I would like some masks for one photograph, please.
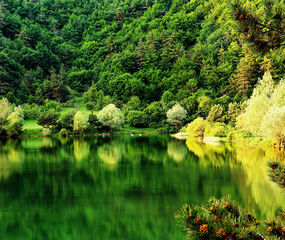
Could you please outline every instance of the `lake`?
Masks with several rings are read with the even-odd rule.
[[[12,140],[0,140],[0,239],[11,240],[25,239],[62,240],[114,239],[147,240],[179,240],[185,239],[185,235],[177,225],[174,214],[185,203],[199,203],[213,196],[218,198],[227,195],[253,211],[260,217],[273,217],[280,207],[285,207],[285,194],[275,183],[271,182],[267,174],[269,170],[266,164],[267,161],[282,157],[275,153],[273,149],[251,148],[241,146],[221,145],[206,145],[188,141],[179,141],[163,135],[133,136],[126,135],[122,136],[104,136],[61,139],[57,138],[23,138]]]

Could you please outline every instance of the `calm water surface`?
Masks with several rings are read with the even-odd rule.
[[[235,147],[222,145],[214,146],[174,140],[166,136],[116,136],[60,139],[52,138],[25,138],[14,140],[4,140],[0,142],[0,239],[13,240],[23,239],[64,240],[112,239],[141,240],[180,240],[184,239],[184,234],[177,226],[174,214],[184,203],[199,203],[213,196],[219,198],[228,194],[234,199],[263,217],[272,217],[280,207],[285,207],[285,196],[279,187],[270,181],[267,175],[266,160],[281,158],[274,151],[255,148]]]

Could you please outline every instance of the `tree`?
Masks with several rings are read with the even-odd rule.
[[[207,125],[207,121],[200,117],[198,118],[195,119],[195,120],[188,124],[187,128],[186,130],[189,136],[193,138],[202,138],[203,140],[205,129],[205,128]]]
[[[249,50],[247,45],[245,44],[244,43],[243,50],[244,57],[241,58],[239,63],[237,67],[237,73],[234,77],[232,84],[236,87],[240,96],[244,97],[248,96],[250,92],[249,91],[255,84],[258,78],[258,73],[257,69],[259,69],[258,63],[254,56],[253,52]]]
[[[6,131],[8,136],[11,137],[19,135],[19,134],[22,130],[22,128],[24,120],[24,115],[23,110],[20,105],[19,107],[15,107],[14,111],[7,117],[7,126],[6,124],[5,129]]]
[[[3,135],[5,130],[5,128],[7,121],[8,116],[12,113],[12,109],[11,105],[7,99],[6,98],[2,98],[1,100],[0,98],[0,135]]]
[[[278,148],[281,148],[281,146],[285,147],[285,106],[281,107],[274,105],[273,105],[265,115],[262,120],[262,122],[260,128],[261,134],[271,140],[276,144]]]
[[[187,111],[179,104],[177,104],[172,107],[172,108],[168,110],[166,116],[167,114],[167,120],[170,124],[174,125],[177,131],[179,130],[179,128],[185,119],[187,115]]]
[[[225,197],[221,198],[223,199],[218,200],[214,198],[209,199],[207,203],[203,203],[200,205],[186,205],[177,213],[176,218],[178,218],[182,228],[187,232],[187,239],[245,239],[243,240],[252,239],[260,240],[265,239],[284,239],[284,226],[285,214],[283,210],[279,211],[275,220],[265,220],[259,219],[235,202]]]
[[[119,127],[123,125],[124,121],[124,117],[121,112],[119,108],[118,108],[113,104],[109,104],[100,111],[97,116],[99,121],[105,126],[109,127],[111,130],[112,133],[113,129]]]
[[[224,109],[223,108],[220,104],[215,104],[217,105],[213,105],[211,108],[207,118],[207,121],[211,123],[219,121],[223,121],[225,119],[222,119]]]
[[[38,124],[44,127],[45,128],[52,128],[56,126],[59,117],[59,113],[53,109],[52,110],[46,111],[41,113],[38,119]]]
[[[88,124],[88,118],[83,114],[79,111],[74,115],[74,121],[73,130],[76,132],[80,133],[80,134],[87,128]]]
[[[244,113],[238,116],[237,121],[237,127],[242,128],[256,136],[260,136],[260,128],[264,115],[268,112],[270,105],[270,98],[273,93],[274,89],[274,83],[270,72],[266,72],[255,88],[251,97],[247,102],[247,106]]]
[[[128,102],[124,105],[123,110],[124,114],[127,116],[130,111],[134,111],[137,110],[135,111],[141,110],[141,102],[139,98],[140,97],[134,96],[132,96]]]
[[[144,113],[146,114],[147,118],[147,122],[148,126],[153,127],[155,128],[160,126],[163,119],[165,119],[165,111],[161,102],[153,102],[144,109]]]
[[[67,112],[60,118],[59,122],[61,126],[60,127],[68,130],[72,130],[73,129],[74,121],[74,117],[76,113],[76,111],[72,109]]]
[[[233,8],[235,12],[235,18],[238,23],[239,28],[240,32],[244,34],[245,38],[252,44],[254,45],[256,49],[260,51],[265,52],[271,49],[281,48],[280,46],[284,45],[285,35],[284,29],[285,25],[284,3],[279,1],[273,0],[264,1],[263,8],[262,10],[257,8],[252,4],[250,8],[245,5],[244,1],[238,0],[233,1]]]
[[[127,117],[127,122],[131,125],[129,126],[135,127],[139,127],[137,128],[144,127],[146,126],[146,122],[145,122],[147,117],[146,116],[144,112],[143,111],[131,110],[130,112],[129,110]]]
[[[203,117],[206,117],[208,114],[210,110],[212,105],[212,101],[210,97],[203,95],[198,98],[198,109]]]

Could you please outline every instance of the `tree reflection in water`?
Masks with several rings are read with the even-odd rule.
[[[95,137],[59,139],[55,138],[39,138],[8,140],[0,142],[0,239],[138,239],[184,239],[184,235],[176,225],[173,215],[185,202],[199,203],[213,196],[218,197],[231,194],[232,198],[253,209],[261,216],[272,216],[279,207],[284,206],[285,199],[277,185],[271,182],[267,176],[266,160],[276,157],[273,152],[261,149],[248,149],[224,145],[214,146],[189,142],[178,141],[165,136],[119,136],[115,137]]]

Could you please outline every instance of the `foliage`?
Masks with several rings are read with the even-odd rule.
[[[0,98],[0,135],[3,135],[5,130],[5,126],[7,123],[7,119],[10,114],[11,114],[12,110],[11,104],[9,102],[6,98],[2,98],[1,100]]]
[[[121,112],[119,108],[118,108],[113,104],[109,104],[100,111],[97,116],[99,121],[105,126],[109,127],[111,130],[112,132],[112,129],[117,128],[123,125],[124,121],[124,117]]]
[[[21,133],[23,125],[24,119],[24,115],[23,110],[20,105],[19,107],[15,107],[13,112],[7,117],[7,124],[5,127],[6,132],[9,137],[17,136]]]
[[[217,104],[212,106],[209,113],[207,117],[207,121],[211,123],[216,122],[222,122],[224,121],[223,116],[224,109],[223,108],[220,104]]]
[[[106,127],[104,127],[102,123],[98,120],[97,115],[92,112],[91,113],[88,118],[89,128],[88,130],[91,132],[99,132],[103,131]]]
[[[59,116],[59,115],[60,114],[53,109],[51,110],[42,112],[37,120],[38,124],[44,127],[45,128],[55,127],[57,124]]]
[[[199,117],[207,118],[210,112],[209,121],[227,121],[234,122],[236,113],[232,112],[229,118],[225,116],[214,119],[221,109],[216,107],[211,110],[214,105],[221,105],[225,115],[230,102],[239,104],[251,95],[258,78],[262,76],[263,72],[270,71],[274,80],[285,74],[284,39],[284,3],[279,1],[260,1],[238,0],[230,3],[226,0],[160,1],[149,0],[140,2],[136,0],[125,1],[119,0],[97,1],[47,1],[6,1],[0,9],[0,96],[5,97],[12,103],[19,104],[23,103],[45,105],[45,112],[55,108],[59,111],[60,106],[74,97],[83,96],[84,102],[88,110],[100,110],[113,102],[121,108],[126,117],[130,111],[143,111],[148,117],[146,124],[151,127],[163,127],[166,112],[178,102],[188,112],[187,122]],[[29,117],[28,106],[24,108],[25,118],[39,117],[32,104]]]
[[[63,128],[62,128],[59,133],[59,136],[62,137],[68,137],[69,133],[67,129]]]
[[[177,131],[185,119],[187,115],[187,111],[182,107],[181,106],[180,104],[177,104],[172,107],[172,108],[168,110],[166,116],[167,114],[167,120],[170,124],[175,125],[176,129]]]
[[[88,126],[88,118],[83,114],[81,114],[83,113],[79,111],[74,115],[73,122],[73,130],[76,132],[81,134]]]
[[[47,137],[51,135],[51,129],[49,128],[43,128],[42,131],[42,136]]]
[[[202,118],[200,117],[196,119],[187,125],[186,131],[190,137],[195,138],[203,138],[204,136],[205,129],[208,124],[208,122]]]
[[[252,239],[265,239],[265,236],[274,236],[278,239],[282,239],[285,234],[284,221],[285,215],[282,211],[279,216],[284,219],[282,223],[280,220],[266,221],[259,220],[252,214],[241,208],[237,203],[226,198],[219,200],[212,198],[206,203],[199,205],[201,206],[186,205],[178,212],[176,216],[180,223],[182,228],[187,232],[187,239],[243,239],[247,240]]]
[[[130,111],[137,111],[141,110],[141,102],[139,98],[140,97],[134,96],[132,96],[129,100],[124,106],[123,109],[122,109],[125,115],[126,117]]]
[[[285,103],[284,99],[285,93],[285,84],[282,79],[276,87],[273,81],[271,74],[267,71],[264,75],[263,79],[260,80],[251,97],[247,102],[247,106],[244,113],[238,116],[237,121],[237,126],[251,133],[256,136],[263,136],[271,139],[279,145],[283,143],[285,134],[284,129],[284,111]]]
[[[23,104],[22,106],[24,114],[24,119],[26,120],[37,119],[43,110],[44,109],[40,106],[34,103],[32,104]]]
[[[227,135],[227,130],[226,125],[227,124],[223,123],[215,122],[217,123],[209,124],[205,127],[205,131],[204,135],[210,137],[223,137]]]
[[[277,183],[284,189],[285,189],[285,166],[283,166],[277,161],[273,161],[268,164],[271,170],[270,171],[270,176],[273,181]]]
[[[74,117],[76,113],[76,111],[72,109],[63,114],[63,116],[59,119],[59,123],[60,127],[65,129],[68,130],[72,131],[73,129],[74,121]]]
[[[162,120],[164,120],[166,115],[165,116],[165,111],[161,103],[162,102],[153,102],[145,108],[143,112],[147,117],[147,122],[149,126],[149,127],[153,127],[153,128],[161,126]]]
[[[128,122],[130,126],[134,127],[143,128],[141,127],[146,127],[146,121],[147,117],[143,111],[140,111],[132,110],[128,112],[127,119],[127,124]]]

